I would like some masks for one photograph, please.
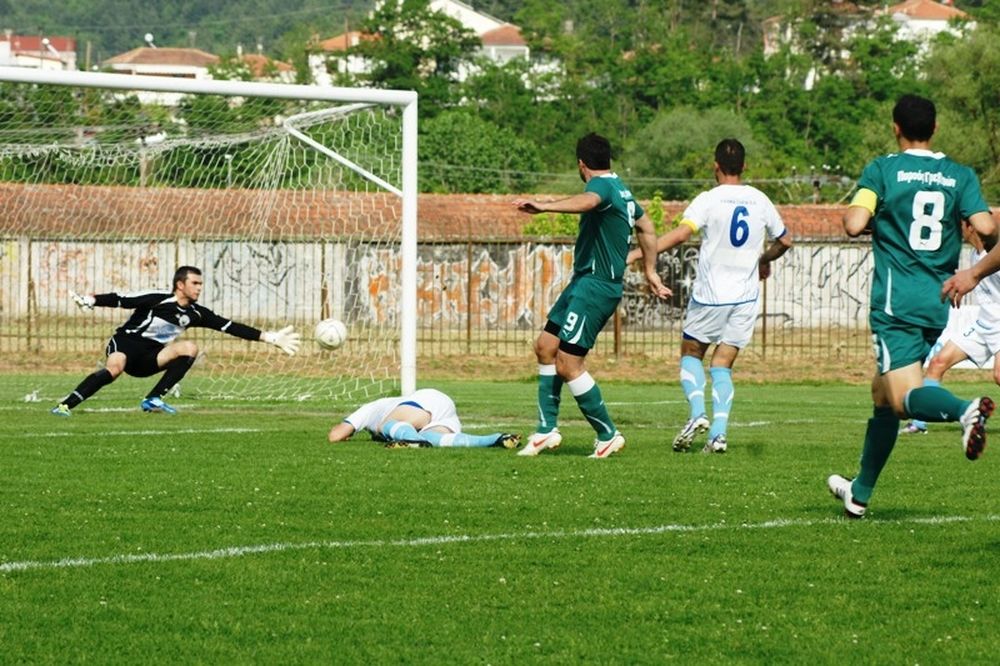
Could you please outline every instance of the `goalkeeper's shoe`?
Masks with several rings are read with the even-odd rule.
[[[520,442],[520,435],[509,433],[502,433],[492,445],[495,447],[501,447],[507,449],[516,449]]]
[[[673,450],[676,452],[685,452],[689,450],[694,439],[698,435],[705,432],[709,429],[710,424],[705,413],[689,420],[673,440]]]
[[[843,502],[845,517],[852,519],[860,519],[865,515],[867,508],[867,504],[854,500],[852,492],[852,480],[836,474],[828,477],[827,484],[832,495]]]
[[[595,447],[593,453],[588,457],[594,459],[603,459],[609,457],[624,448],[625,444],[625,438],[620,432],[615,431],[613,437],[608,441],[595,440]]]
[[[517,455],[522,456],[536,456],[543,451],[547,449],[554,449],[560,446],[562,439],[561,434],[556,428],[546,433],[542,433],[536,432],[529,437],[523,448],[519,451]]]
[[[70,408],[64,403],[62,403],[50,409],[50,413],[54,415],[64,417],[68,417],[72,415]]]
[[[976,460],[982,453],[986,445],[986,421],[995,409],[994,401],[985,396],[972,401],[959,420],[963,430],[962,441],[966,457],[970,460]]]
[[[164,402],[161,397],[153,397],[151,398],[145,398],[141,403],[141,409],[145,412],[161,412],[167,414],[177,414],[177,409]]]

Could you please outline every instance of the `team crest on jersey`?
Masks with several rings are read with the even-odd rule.
[[[178,318],[178,324],[182,327],[187,327],[190,323],[190,317],[186,314],[181,314]]]

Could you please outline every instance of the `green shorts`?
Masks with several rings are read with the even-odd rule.
[[[929,352],[940,336],[943,328],[927,327],[898,320],[880,310],[872,310],[870,314],[870,324],[872,331],[875,356],[880,375],[917,362],[922,364]]]
[[[623,287],[621,283],[611,282],[587,276],[571,279],[570,284],[566,287],[548,313],[546,329],[554,334],[557,327],[561,350],[582,357],[595,345],[598,336],[608,319],[614,314],[623,295]]]

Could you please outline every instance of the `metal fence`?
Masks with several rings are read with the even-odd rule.
[[[187,241],[71,241],[19,238],[0,240],[0,357],[91,349],[123,320],[123,313],[106,309],[82,319],[66,298],[69,289],[126,290],[167,286],[174,262],[195,255],[209,266],[207,302],[216,311],[260,326],[291,321],[306,332],[334,306],[343,308],[356,340],[365,327],[377,326],[391,332],[396,324],[398,250],[383,244],[366,248],[363,243],[346,253],[328,252],[331,241],[302,240],[265,243],[240,239],[194,243]],[[460,356],[524,356],[544,323],[547,312],[572,275],[573,248],[571,242],[480,241],[422,243],[418,253],[418,354],[426,359]],[[815,358],[852,363],[870,358],[867,312],[872,265],[868,242],[800,242],[774,265],[774,275],[763,284],[756,338],[745,354],[761,358]],[[628,272],[621,307],[600,338],[595,355],[673,356],[678,349],[684,312],[695,273],[698,245],[684,245],[659,257],[659,271],[675,294],[666,302],[649,296],[640,273]],[[246,269],[251,254],[281,267],[280,280],[253,287],[254,271]],[[219,257],[238,258],[240,287],[235,273],[225,273]],[[343,265],[315,259],[319,256],[341,257]],[[246,345],[236,339],[212,344]]]

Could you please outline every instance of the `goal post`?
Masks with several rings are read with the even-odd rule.
[[[294,359],[279,358],[272,348],[254,348],[228,335],[188,331],[204,342],[207,395],[246,394],[307,400],[312,397],[369,397],[395,389],[407,394],[416,389],[417,271],[417,93],[400,91],[0,67],[0,85],[16,88],[25,100],[0,99],[0,204],[5,210],[0,225],[0,309],[11,324],[0,338],[0,355],[51,351],[57,347],[95,350],[128,313],[117,311],[92,314],[82,342],[79,322],[63,298],[69,290],[128,291],[167,287],[176,264],[198,264],[206,273],[205,305],[223,315],[262,328],[291,322],[304,336],[303,351]],[[343,318],[349,329],[349,343],[331,353],[311,341],[314,323],[325,317]],[[180,107],[144,104],[139,95],[179,95]],[[253,372],[269,376],[273,390],[250,389]],[[53,100],[38,92],[64,91]],[[324,371],[337,380],[324,383]],[[76,270],[81,261],[91,272]]]

